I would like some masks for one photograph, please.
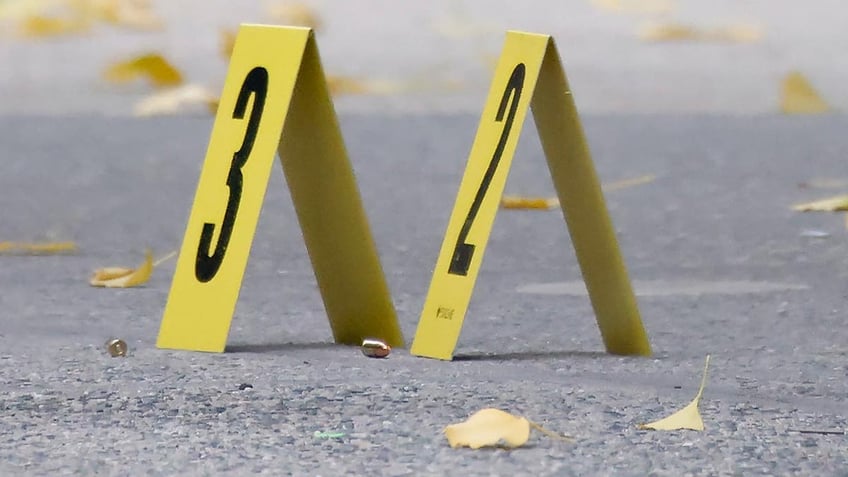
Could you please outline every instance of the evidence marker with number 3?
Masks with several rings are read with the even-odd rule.
[[[391,346],[403,347],[403,339],[332,104],[312,31],[307,28],[242,25],[237,37],[158,336],[157,347],[214,352],[223,352],[276,153],[280,159],[336,343],[358,345],[367,337],[377,337]],[[277,314],[284,318],[286,308],[282,302]]]
[[[532,110],[543,149],[607,351],[616,354],[650,355],[651,350],[584,135],[554,41],[550,36],[511,31],[507,35],[434,271],[411,349],[414,355],[448,360],[452,358],[470,300],[527,111]]]

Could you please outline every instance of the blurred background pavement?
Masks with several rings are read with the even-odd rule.
[[[552,34],[556,39],[581,111],[591,113],[711,113],[754,114],[779,112],[780,81],[791,71],[801,71],[835,110],[848,107],[848,91],[842,86],[848,74],[848,63],[841,58],[848,49],[848,9],[838,0],[789,1],[785,0],[586,0],[509,2],[501,0],[438,0],[426,2],[398,2],[389,0],[232,2],[221,0],[144,1],[138,0],[0,0],[0,114],[61,115],[88,113],[132,115],[133,105],[153,91],[144,81],[113,85],[102,78],[108,66],[146,52],[157,52],[183,73],[185,82],[201,85],[217,96],[228,65],[220,51],[224,31],[234,31],[240,23],[313,23],[327,73],[354,85],[336,93],[337,109],[347,112],[477,112],[481,108],[506,29]],[[109,17],[119,5],[124,11],[119,22]]]

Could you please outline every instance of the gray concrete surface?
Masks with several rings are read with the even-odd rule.
[[[500,211],[458,349],[459,359],[449,363],[411,357],[402,349],[383,361],[364,358],[357,348],[334,346],[279,166],[273,174],[231,332],[229,353],[219,355],[157,350],[153,347],[174,264],[162,266],[144,288],[121,290],[91,289],[86,282],[95,267],[136,264],[147,246],[162,254],[179,246],[211,125],[209,118],[0,117],[2,240],[70,239],[81,245],[79,255],[40,257],[0,256],[0,470],[6,475],[720,475],[847,475],[848,435],[801,434],[798,430],[848,430],[848,332],[845,327],[848,238],[842,215],[793,213],[789,205],[841,192],[798,186],[815,178],[845,179],[846,116],[807,117],[635,116],[587,116],[587,130],[601,178],[606,182],[656,173],[653,183],[608,193],[608,200],[656,355],[652,359],[605,356],[587,298],[579,290],[579,271],[559,212]],[[475,115],[345,115],[342,124],[405,335],[411,338],[477,121]],[[514,451],[450,449],[440,430],[484,406],[519,413],[549,428],[576,436],[576,444],[565,444],[534,435],[528,446]],[[552,192],[539,146],[528,123],[506,191],[546,196]],[[636,425],[668,415],[693,399],[706,353],[713,358],[702,407],[706,431],[653,432],[637,430]],[[113,335],[127,340],[131,352],[126,359],[109,358],[102,344]],[[339,439],[315,438],[316,430],[344,432]],[[829,234],[823,238],[804,237],[806,230]]]
[[[400,94],[340,97],[337,106],[344,111],[442,112],[449,111],[477,112],[487,90],[493,59],[497,57],[505,30],[514,29],[554,34],[583,112],[666,113],[670,112],[759,113],[778,111],[779,81],[790,70],[801,70],[837,110],[848,109],[848,94],[842,86],[848,76],[848,64],[840,59],[848,47],[848,10],[837,0],[790,1],[786,0],[717,0],[713,1],[669,0],[664,12],[613,11],[598,6],[616,1],[543,1],[513,2],[484,0],[405,2],[385,0],[291,2],[311,8],[322,22],[318,35],[320,50],[330,74],[403,84]],[[185,72],[187,80],[220,91],[227,63],[219,55],[220,30],[246,22],[269,23],[266,5],[285,2],[230,2],[223,0],[152,1],[153,6],[166,22],[162,32],[140,32],[100,25],[87,35],[31,40],[16,37],[17,22],[0,20],[0,113],[47,114],[97,113],[111,115],[130,115],[134,103],[151,91],[143,83],[118,87],[104,82],[100,75],[109,63],[148,51],[159,51]],[[706,29],[739,25],[760,28],[762,38],[752,43],[703,42],[657,43],[641,41],[637,33],[648,25],[676,23]],[[658,2],[620,1],[624,6]],[[2,5],[26,0],[3,0]]]

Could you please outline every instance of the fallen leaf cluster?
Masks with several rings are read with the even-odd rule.
[[[478,411],[462,422],[445,426],[444,433],[451,448],[468,447],[475,450],[484,447],[500,447],[508,449],[522,446],[528,442],[532,429],[537,431],[548,437],[568,442],[573,442],[572,438],[548,430],[524,417],[514,415],[502,410],[491,408],[485,408]],[[663,430],[667,431],[682,430],[704,431],[704,424],[698,408],[705,388],[710,357],[707,355],[700,387],[696,396],[687,406],[667,417],[647,424],[639,424],[638,428],[648,430]]]

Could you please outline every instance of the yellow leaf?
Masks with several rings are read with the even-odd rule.
[[[327,80],[328,87],[332,95],[361,94],[367,93],[368,89],[366,83],[357,79],[341,76],[328,75]]]
[[[620,190],[635,186],[649,183],[655,180],[656,176],[652,174],[649,174],[633,178],[621,180],[606,184],[602,186],[604,192],[608,192]]]
[[[841,195],[838,196],[806,203],[797,204],[792,206],[792,210],[805,212],[808,211],[848,211],[848,195]]]
[[[236,30],[228,29],[220,29],[220,47],[219,51],[221,55],[224,59],[229,60],[232,55],[237,34]]]
[[[56,242],[34,243],[0,242],[0,254],[38,255],[45,255],[74,252],[77,251],[77,245],[73,242]]]
[[[507,209],[525,209],[548,210],[559,207],[559,201],[557,197],[529,197],[506,195],[501,199],[501,207]],[[604,192],[616,191],[651,182],[657,177],[652,174],[631,178],[613,182],[602,186]]]
[[[781,89],[780,108],[783,113],[788,114],[813,114],[826,112],[830,110],[829,106],[821,97],[801,72],[793,71],[786,75],[782,82]]]
[[[531,209],[546,210],[558,207],[559,205],[559,200],[555,197],[550,198],[536,197],[508,196],[503,196],[501,202],[501,207],[508,209]]]
[[[91,26],[90,22],[83,18],[69,18],[51,17],[39,15],[34,15],[26,17],[20,26],[19,31],[22,36],[34,38],[38,38],[85,33],[89,30]]]
[[[446,426],[444,432],[452,448],[466,446],[475,449],[487,446],[495,446],[504,441],[506,447],[518,447],[526,443],[529,438],[530,430],[530,425],[528,420],[497,409],[487,408],[479,411],[472,415],[464,422]]]
[[[12,0],[10,1],[0,1],[0,21],[5,20],[18,20],[33,15],[42,13],[56,1],[54,0],[36,0],[20,1]]]
[[[671,12],[674,8],[674,3],[670,0],[592,0],[592,4],[598,8],[606,11],[618,13],[650,13],[654,14],[667,13]]]
[[[321,27],[321,21],[319,15],[312,9],[304,4],[287,2],[286,3],[273,5],[269,6],[267,10],[269,17],[275,22],[285,25],[306,27],[311,28],[316,30]]]
[[[147,282],[151,276],[154,265],[152,254],[149,249],[146,253],[145,262],[137,269],[133,269],[118,267],[108,267],[95,270],[90,280],[90,285],[97,287],[118,288],[126,288],[138,286]]]
[[[112,82],[121,83],[128,82],[140,78],[146,78],[156,87],[162,87],[175,86],[181,84],[183,80],[181,73],[162,56],[156,53],[147,53],[132,58],[128,60],[112,64],[103,73],[105,79]]]
[[[105,21],[110,22],[116,21],[118,16],[119,4],[119,0],[70,0],[68,3],[76,16],[85,18]]]
[[[451,447],[468,447],[475,449],[483,447],[500,446],[508,448],[514,448],[524,445],[529,438],[531,428],[557,440],[572,441],[569,437],[560,435],[547,430],[523,417],[515,416],[502,410],[491,408],[485,408],[473,414],[465,422],[449,425],[443,430]]]
[[[637,426],[641,429],[664,430],[670,430],[689,429],[699,431],[704,431],[704,425],[701,417],[698,408],[704,389],[706,382],[710,356],[707,354],[702,380],[698,392],[693,401],[683,408],[670,416],[648,424],[644,424]]]
[[[189,108],[196,105],[202,105],[204,110],[208,111],[212,109],[212,104],[217,104],[217,97],[204,87],[196,84],[190,84],[166,90],[152,94],[144,98],[134,105],[133,115],[140,117],[173,114],[184,112]]]
[[[697,41],[730,42],[741,43],[758,41],[762,36],[762,29],[749,25],[738,25],[734,26],[702,29],[682,24],[670,23],[666,24],[649,26],[641,29],[638,36],[641,40],[658,42],[669,41]]]

